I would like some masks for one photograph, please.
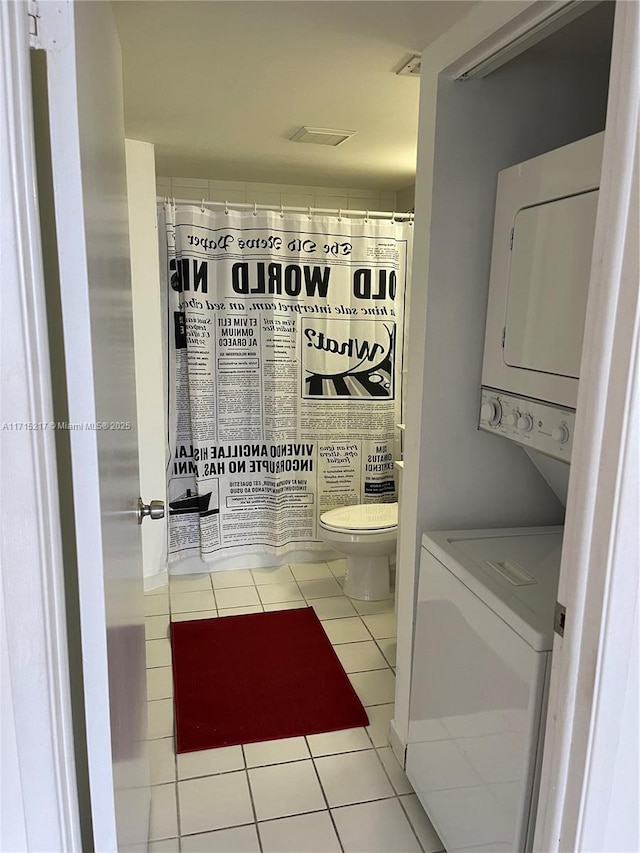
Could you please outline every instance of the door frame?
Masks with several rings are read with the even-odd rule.
[[[3,700],[2,727],[2,849],[81,850],[80,828],[71,707],[59,501],[54,431],[45,427],[54,420],[39,215],[37,202],[27,3],[1,3],[0,7],[1,35],[0,65],[3,132],[0,166],[3,189],[7,190],[0,213],[4,275],[13,285],[4,289],[1,318],[2,348],[2,422],[24,425],[2,432],[2,576],[0,608]]]
[[[617,2],[602,171],[583,352],[558,599],[567,608],[564,637],[555,636],[535,844],[538,851],[610,849],[616,821],[633,814],[625,801],[630,798],[636,809],[639,783],[637,720],[638,698],[637,676],[640,539],[639,449],[640,427],[640,371],[639,215],[640,6],[636,3]],[[620,837],[627,845],[634,831],[636,844],[640,837],[636,813],[636,826],[624,828]]]
[[[624,570],[637,542],[628,529],[637,517],[638,493],[624,464],[634,460],[634,443],[639,435],[638,388],[638,342],[637,279],[633,282],[633,241],[605,248],[600,225],[601,269],[615,271],[615,279],[601,289],[603,304],[590,306],[588,324],[590,347],[584,358],[589,382],[582,382],[581,413],[568,515],[568,543],[563,562],[571,555],[585,569],[580,583],[569,583],[563,571],[560,590],[569,615],[561,665],[574,673],[581,690],[564,691],[552,685],[550,712],[559,759],[551,763],[547,752],[536,846],[542,850],[597,849],[591,842],[601,834],[607,813],[593,804],[609,796],[613,770],[602,773],[607,751],[601,740],[603,733],[614,732],[622,714],[608,689],[608,679],[630,665],[632,631],[637,615],[637,579]],[[70,703],[55,454],[52,433],[34,430],[1,436],[9,451],[3,461],[2,486],[6,498],[2,522],[2,618],[7,630],[0,635],[4,687],[9,713],[2,714],[3,773],[12,771],[13,786],[2,785],[3,813],[10,816],[8,832],[27,840],[29,847],[52,848],[80,850],[80,842]],[[7,138],[0,163],[3,181],[9,180],[10,200],[0,212],[8,275],[17,283],[3,298],[2,328],[5,375],[2,386],[6,420],[40,423],[51,421],[52,407],[32,139],[26,3],[0,4],[3,48],[0,63]],[[611,138],[605,142],[605,161],[609,158],[611,187],[632,168],[633,138],[629,123],[637,113],[637,83],[621,85],[619,76],[615,100],[609,104],[624,131],[615,146]],[[618,74],[629,73],[625,63],[637,62],[638,6],[634,3],[618,3]],[[611,206],[620,225],[623,212],[619,201]],[[6,566],[21,566],[20,584]]]

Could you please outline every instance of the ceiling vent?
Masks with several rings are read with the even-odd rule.
[[[304,126],[293,133],[290,139],[295,142],[315,144],[335,147],[341,144],[354,135],[357,132],[344,130],[313,127]]]
[[[421,69],[421,55],[417,54],[415,54],[405,61],[396,74],[400,76],[414,76],[419,77]]]

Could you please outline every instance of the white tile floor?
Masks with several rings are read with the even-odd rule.
[[[295,564],[276,569],[244,570],[171,578],[169,587],[146,594],[147,675],[152,796],[149,852],[156,853],[364,853],[433,853],[444,849],[388,744],[388,725],[393,713],[396,624],[392,598],[381,602],[354,602],[343,594],[344,560],[328,563]],[[368,713],[370,725],[365,728],[175,755],[169,622],[307,606],[313,606]]]

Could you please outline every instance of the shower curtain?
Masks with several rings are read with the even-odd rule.
[[[249,568],[320,558],[327,547],[317,537],[318,517],[328,509],[348,504],[397,500],[394,462],[399,442],[396,425],[401,419],[405,294],[410,272],[412,226],[406,223],[271,212],[206,211],[198,206],[165,205],[162,224],[167,310],[169,460],[168,473],[169,560],[172,572],[194,571],[184,559],[198,556],[206,569]]]

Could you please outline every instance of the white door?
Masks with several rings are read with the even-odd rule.
[[[47,58],[51,163],[58,261],[64,361],[66,385],[71,471],[69,488],[60,501],[74,517],[79,623],[82,661],[72,678],[83,678],[84,723],[86,730],[86,767],[81,752],[77,753],[81,799],[83,780],[88,786],[93,842],[96,851],[146,850],[149,810],[149,786],[146,750],[146,693],[141,541],[136,512],[139,489],[137,432],[120,48],[109,3],[56,3],[41,3],[40,35]]]

